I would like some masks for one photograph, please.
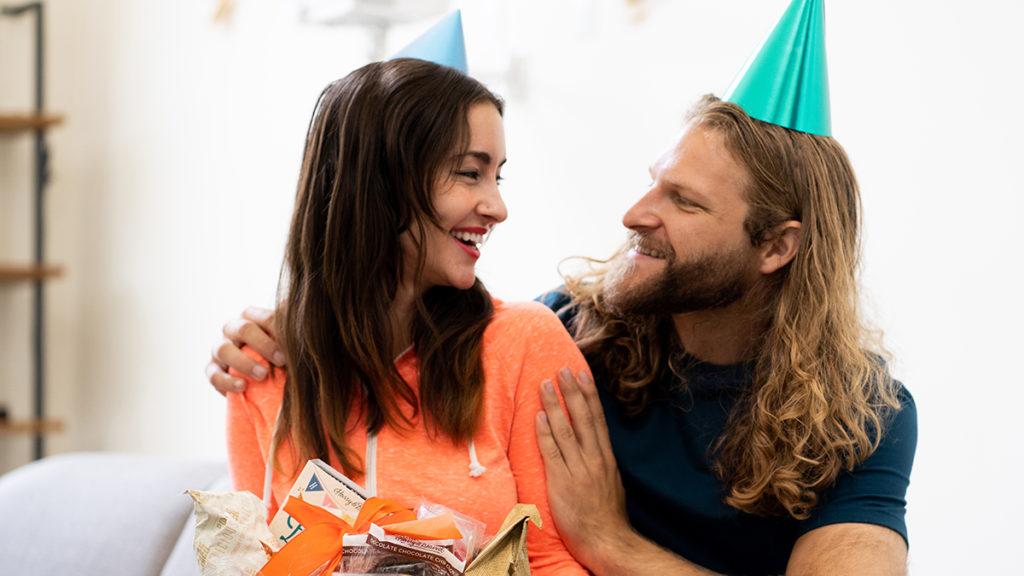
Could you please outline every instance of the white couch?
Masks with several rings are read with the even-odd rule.
[[[3,574],[41,576],[93,575],[114,576],[197,576],[199,572],[192,548],[193,531],[192,500],[183,492],[187,489],[230,490],[225,462],[174,459],[113,453],[78,453],[51,457],[19,468],[0,477],[0,570]]]

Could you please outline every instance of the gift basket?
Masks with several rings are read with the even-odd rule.
[[[385,498],[367,497],[362,488],[320,460],[310,460],[290,490],[285,503],[268,524],[266,506],[249,492],[215,492],[188,491],[194,501],[196,524],[195,551],[203,576],[353,576],[376,575],[452,576],[529,575],[526,547],[527,524],[531,521],[541,525],[536,507],[519,503],[509,513],[501,527],[489,542],[484,542],[485,524],[438,504],[424,501],[413,511]]]

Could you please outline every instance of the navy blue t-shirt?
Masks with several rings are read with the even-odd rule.
[[[840,474],[834,486],[819,495],[819,503],[807,520],[799,521],[788,516],[764,517],[745,513],[724,504],[725,488],[711,469],[710,448],[723,432],[729,412],[754,375],[750,364],[724,366],[692,361],[687,364],[685,386],[659,386],[665,395],[632,418],[606,390],[606,376],[591,362],[606,417],[612,446],[622,476],[631,523],[642,535],[694,563],[725,574],[783,574],[795,541],[809,531],[825,525],[848,522],[873,524],[891,528],[906,540],[905,499],[917,438],[916,408],[911,394],[901,386],[900,399],[903,407],[889,421],[879,448],[852,472]],[[567,295],[555,290],[537,299],[556,311],[571,334],[576,311]]]

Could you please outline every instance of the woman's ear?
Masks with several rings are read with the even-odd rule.
[[[762,274],[769,275],[788,265],[795,257],[801,242],[802,224],[798,221],[790,220],[773,227],[760,246],[760,263],[759,270]]]

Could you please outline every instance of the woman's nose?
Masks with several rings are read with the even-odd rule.
[[[505,221],[508,215],[506,205],[496,184],[492,190],[482,199],[478,207],[481,214],[497,223]]]

